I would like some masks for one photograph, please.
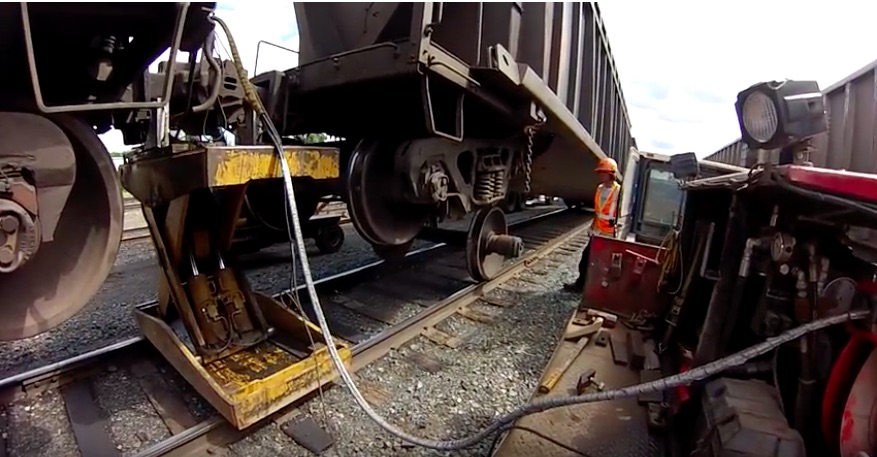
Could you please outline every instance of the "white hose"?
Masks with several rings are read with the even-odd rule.
[[[866,318],[870,311],[858,311],[814,321],[790,330],[776,337],[727,357],[673,376],[621,389],[569,397],[544,398],[519,407],[480,431],[465,438],[442,441],[418,437],[396,427],[377,413],[360,392],[343,362],[332,336],[312,277],[298,213],[289,167],[283,155],[283,148],[275,127],[261,106],[254,106],[275,146],[280,157],[281,167],[294,234],[307,290],[332,361],[344,383],[360,407],[371,419],[388,432],[410,443],[435,450],[452,450],[465,448],[476,444],[521,417],[538,412],[565,406],[634,397],[644,393],[666,390],[707,378],[723,371],[732,366],[740,365],[785,343],[796,339],[807,333],[851,320]],[[234,41],[226,24],[218,18],[214,18],[227,35],[240,81],[253,90],[250,82],[242,68]]]

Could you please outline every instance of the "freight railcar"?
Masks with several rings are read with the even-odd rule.
[[[598,6],[591,3],[420,3],[295,4],[302,39],[301,64],[287,71],[256,75],[251,81],[283,139],[284,156],[291,165],[300,215],[306,219],[320,195],[343,194],[357,229],[387,259],[403,253],[428,222],[477,212],[467,242],[472,277],[483,280],[495,273],[495,257],[520,253],[521,240],[507,236],[504,216],[497,206],[513,192],[555,195],[570,201],[591,201],[596,182],[593,169],[599,157],[612,156],[624,167],[624,154],[633,143],[624,99]],[[126,145],[144,144],[121,168],[121,184],[142,203],[163,270],[161,314],[171,312],[171,302],[181,309],[194,340],[209,345],[195,316],[185,311],[187,279],[219,267],[218,272],[232,269],[229,251],[239,219],[245,217],[280,227],[286,223],[278,163],[244,90],[249,84],[239,64],[214,58],[212,3],[20,4],[0,6],[0,57],[6,83],[0,89],[0,287],[6,314],[0,325],[0,339],[27,337],[58,325],[84,306],[109,274],[121,239],[122,206],[115,166],[97,136],[113,127],[122,132]],[[221,129],[233,131],[239,140],[234,148],[171,137],[171,130],[195,137]],[[292,139],[295,134],[325,133],[346,139],[334,144],[304,145]],[[168,48],[171,58],[153,75],[146,68]],[[175,62],[182,53],[189,54],[189,62]]]
[[[427,220],[459,218],[478,210],[486,214],[483,219],[503,233],[505,222],[496,207],[510,192],[554,195],[570,202],[591,202],[598,179],[593,169],[600,157],[613,156],[623,169],[625,154],[633,144],[627,110],[599,7],[594,3],[295,3],[301,41],[299,66],[288,71],[263,73],[253,79],[282,135],[322,132],[347,139],[347,148],[342,148],[348,210],[359,233],[387,258],[404,254]],[[495,250],[510,256],[513,243],[491,243],[469,261],[472,276],[481,280],[493,274],[480,263]],[[488,233],[474,228],[468,246],[487,243],[477,233]]]
[[[65,3],[3,3],[0,8],[0,70],[4,82],[0,87],[0,300],[3,310],[0,331],[0,340],[30,336],[56,326],[74,314],[97,292],[113,265],[121,238],[123,207],[115,166],[97,135],[124,124],[135,126],[147,123],[140,110],[156,108],[162,103],[132,98],[132,93],[142,93],[143,71],[172,44],[181,51],[197,51],[213,29],[206,16],[213,3],[186,4],[186,9],[172,3],[111,3],[89,4]],[[129,134],[140,130],[125,128]]]

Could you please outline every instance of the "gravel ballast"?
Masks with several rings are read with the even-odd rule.
[[[0,377],[9,376],[69,358],[120,341],[140,335],[132,314],[135,306],[155,299],[160,274],[151,241],[147,239],[123,243],[113,269],[99,292],[84,309],[60,326],[31,338],[9,342],[0,342]],[[291,287],[289,244],[278,244],[254,254],[244,256],[239,260],[253,289],[264,293],[275,294]],[[344,224],[345,242],[339,252],[329,255],[321,254],[311,239],[306,241],[313,278],[318,279],[378,261],[370,245],[357,234],[352,224]],[[509,222],[558,209],[557,207],[537,207],[520,213],[508,215]],[[441,225],[451,229],[465,229],[468,219]],[[411,249],[418,249],[434,244],[417,239]],[[304,284],[300,265],[296,262],[297,284]]]
[[[544,274],[522,273],[532,281],[515,280],[487,295],[490,299],[515,304],[507,309],[479,303],[475,310],[495,316],[491,323],[476,323],[456,315],[438,325],[439,329],[464,340],[464,344],[455,349],[437,345],[421,336],[357,373],[360,388],[378,412],[392,423],[416,435],[438,439],[458,438],[477,432],[495,419],[525,402],[534,390],[570,314],[578,304],[578,297],[560,291],[561,285],[574,279],[578,256],[558,253],[549,256],[532,267]],[[310,415],[334,435],[335,445],[323,455],[328,457],[377,456],[483,456],[491,442],[460,451],[440,452],[410,446],[384,431],[361,411],[345,387],[337,386],[325,393],[322,401],[318,398],[299,409],[301,413]],[[273,423],[229,447],[237,456],[260,457],[280,455],[292,457],[313,456],[310,452],[296,444]],[[416,352],[440,362],[442,368],[436,372],[428,372],[408,358]]]
[[[438,439],[457,438],[479,430],[495,418],[523,403],[534,389],[568,316],[578,303],[578,297],[560,291],[562,283],[573,280],[579,255],[558,249],[522,274],[528,279],[511,281],[487,295],[492,300],[514,305],[504,308],[481,302],[472,306],[476,311],[495,317],[490,323],[477,323],[456,315],[436,327],[464,341],[456,348],[437,345],[420,336],[355,375],[370,402],[388,420],[416,435]],[[88,340],[94,348],[139,334],[130,313],[132,305],[153,298],[158,271],[150,258],[138,258],[132,254],[117,263],[115,279],[130,291],[140,291],[148,297],[120,302],[97,301],[90,306],[109,306],[115,303],[121,316],[90,309],[54,331],[16,344],[17,352],[8,348],[2,365],[7,371],[20,372],[27,368],[8,360],[13,357],[37,366],[90,349],[80,343]],[[489,443],[458,452],[439,453],[406,445],[371,422],[359,408],[344,387],[337,386],[299,408],[298,413],[310,415],[331,432],[337,444],[325,456],[382,456],[482,455]],[[91,387],[100,407],[106,415],[108,431],[123,455],[129,455],[168,436],[167,430],[152,410],[129,371],[109,369]],[[7,408],[10,425],[10,456],[28,455],[45,450],[51,455],[78,455],[60,395],[54,389]],[[260,456],[312,456],[271,423],[215,455]],[[347,239],[340,254],[312,257],[311,265],[316,279],[377,260],[371,249],[348,224],[345,228]],[[256,289],[271,293],[289,288],[289,263],[280,253],[289,249],[280,245],[261,255],[281,257],[280,262],[248,270],[247,274]],[[211,408],[200,398],[185,396],[191,410],[200,420],[210,415]],[[167,365],[160,368],[169,384],[187,384]],[[436,366],[425,366],[412,361],[413,354],[437,362]],[[23,432],[33,429],[41,432],[33,435]],[[117,323],[112,334],[106,326]],[[420,242],[415,248],[429,244]]]

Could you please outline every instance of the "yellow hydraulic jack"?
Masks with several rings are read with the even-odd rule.
[[[244,275],[234,268],[234,259],[228,255],[248,182],[280,177],[280,162],[275,151],[268,146],[207,147],[191,149],[166,147],[130,157],[120,170],[122,184],[142,205],[162,271],[158,305],[135,311],[138,324],[145,336],[203,397],[239,429],[246,428],[336,378],[323,336],[318,327],[280,302],[251,290]],[[285,157],[294,178],[335,179],[339,177],[339,151],[332,148],[287,146]],[[340,354],[348,364],[351,353],[347,345],[337,344]],[[277,195],[278,205],[285,201],[281,195]]]

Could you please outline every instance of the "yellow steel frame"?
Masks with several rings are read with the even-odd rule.
[[[280,161],[274,150],[267,146],[206,146],[142,157],[122,166],[121,179],[125,188],[141,201],[163,272],[157,305],[135,311],[135,318],[144,335],[191,385],[237,429],[249,427],[336,378],[323,335],[318,327],[280,302],[250,290],[244,276],[235,272],[257,328],[263,335],[258,340],[217,350],[205,347],[204,330],[194,317],[203,305],[187,289],[186,274],[191,268],[187,251],[204,260],[218,251],[226,255],[248,183],[254,180],[280,178]],[[283,154],[294,178],[306,177],[318,180],[335,179],[340,176],[339,151],[334,148],[286,146]],[[226,197],[218,208],[217,225],[208,227],[209,235],[197,222],[213,200],[199,191],[206,188],[220,188]],[[351,353],[348,343],[339,342],[336,346],[345,363],[349,364]],[[227,259],[226,268],[234,269],[233,259]]]

